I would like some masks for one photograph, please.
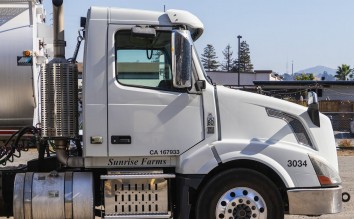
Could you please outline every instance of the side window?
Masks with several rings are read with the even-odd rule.
[[[136,38],[131,35],[129,31],[121,31],[116,34],[116,78],[119,83],[124,85],[142,87],[160,89],[172,89],[171,56],[170,57],[171,40],[169,32],[157,32],[155,39],[145,38]]]

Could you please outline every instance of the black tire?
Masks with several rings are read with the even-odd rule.
[[[256,218],[279,219],[284,219],[284,209],[281,196],[275,184],[262,174],[256,171],[247,169],[231,169],[222,172],[215,176],[204,186],[199,195],[197,200],[195,212],[196,212],[196,219],[231,219],[251,219]]]

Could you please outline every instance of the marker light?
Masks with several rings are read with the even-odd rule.
[[[32,55],[31,51],[27,50],[23,51],[23,56],[28,57],[30,57]]]
[[[333,186],[341,184],[341,179],[337,171],[332,168],[323,161],[318,158],[311,155],[309,155],[309,157],[312,163],[317,176],[321,186]]]

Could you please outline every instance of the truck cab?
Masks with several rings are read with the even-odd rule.
[[[199,19],[185,11],[171,10],[164,13],[121,9],[91,8],[88,17],[85,51],[84,92],[84,146],[85,164],[87,168],[101,166],[109,168],[174,168],[179,182],[200,184],[194,188],[203,198],[203,192],[209,185],[209,180],[220,177],[225,171],[255,171],[272,181],[273,186],[279,189],[278,194],[281,198],[281,208],[293,214],[309,214],[334,213],[340,210],[340,181],[334,140],[330,120],[321,113],[320,118],[320,127],[314,124],[305,107],[272,98],[214,85],[207,78],[199,59],[193,43],[203,33],[203,26]],[[226,215],[226,206],[230,205],[232,198],[219,196],[215,206],[201,206],[211,208],[218,215]],[[311,200],[314,194],[320,196],[324,195],[330,199],[315,202],[317,207],[311,207]],[[234,181],[248,181],[241,175],[236,175]],[[93,140],[97,137],[103,140],[98,143]],[[229,203],[225,206],[221,205],[224,199]],[[216,205],[225,210],[215,210]],[[231,185],[229,189],[239,188]]]
[[[51,116],[47,112],[42,129],[47,132],[41,136],[55,146],[60,167],[56,172],[32,173],[16,173],[15,184],[14,197],[14,218],[24,218],[30,205],[34,215],[41,214],[49,218],[84,218],[92,218],[96,215],[105,218],[162,218],[199,219],[240,218],[281,219],[286,214],[317,215],[341,212],[341,180],[338,173],[338,164],[332,127],[329,119],[318,111],[318,105],[315,93],[310,99],[308,108],[277,99],[213,84],[205,73],[193,43],[202,35],[204,28],[202,23],[197,17],[186,11],[176,10],[157,12],[127,9],[92,7],[88,12],[85,28],[83,87],[83,155],[68,153],[67,142],[76,138],[76,134],[68,136],[58,134],[59,127],[46,125]],[[48,95],[77,95],[71,89],[60,89],[67,86],[43,83],[42,88],[45,92],[43,102],[51,100]],[[43,110],[56,115],[64,111],[65,104],[59,101],[52,111]],[[67,83],[66,74],[55,74],[57,83]],[[58,210],[37,208],[46,201]],[[51,69],[63,69],[66,64],[61,63]],[[56,198],[64,196],[64,201],[54,202]],[[41,159],[39,165],[44,166],[48,161]],[[42,72],[44,78],[53,77]]]

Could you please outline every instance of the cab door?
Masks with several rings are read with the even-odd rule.
[[[204,139],[203,116],[202,96],[198,94],[191,94],[185,89],[175,89],[172,84],[171,61],[171,31],[156,31],[156,36],[152,38],[134,37],[131,31],[131,27],[114,25],[109,26],[108,42],[113,42],[108,48],[108,146],[109,156],[127,157],[150,156],[174,156],[182,153]]]

